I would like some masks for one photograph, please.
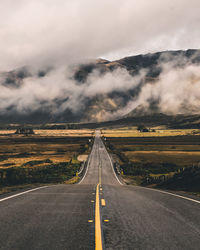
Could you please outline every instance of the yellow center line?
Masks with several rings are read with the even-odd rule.
[[[101,199],[101,204],[102,206],[106,206],[106,204],[105,199]]]
[[[95,249],[98,250],[103,250],[102,241],[101,223],[100,212],[99,191],[99,184],[97,184],[96,191],[96,198],[95,215]]]

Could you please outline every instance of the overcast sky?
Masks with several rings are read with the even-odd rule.
[[[200,42],[200,0],[82,0],[0,0],[0,71],[14,68],[29,64],[58,64],[69,63],[81,60],[102,57],[110,59],[120,58],[125,56],[164,50],[169,50],[195,48],[199,48]]]

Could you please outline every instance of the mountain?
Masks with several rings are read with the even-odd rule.
[[[131,109],[130,103],[137,103],[137,99],[143,87],[149,84],[153,87],[159,79],[163,71],[163,65],[172,65],[172,69],[179,69],[183,68],[187,65],[194,65],[198,66],[200,63],[200,50],[190,50],[180,51],[167,51],[149,54],[126,57],[120,60],[110,61],[103,59],[99,59],[77,65],[72,65],[69,79],[74,85],[79,92],[77,96],[73,97],[75,92],[71,91],[72,99],[68,93],[66,88],[66,96],[63,94],[50,100],[46,100],[35,98],[33,107],[26,106],[30,101],[28,96],[26,101],[20,102],[20,97],[16,98],[18,90],[22,90],[27,83],[31,81],[32,86],[39,80],[46,85],[45,79],[49,79],[53,71],[54,73],[54,68],[50,66],[37,70],[31,70],[29,66],[7,72],[0,72],[0,81],[2,89],[8,90],[11,94],[10,98],[12,98],[12,93],[15,93],[16,105],[14,100],[7,100],[2,104],[6,107],[0,107],[0,123],[32,123],[75,122],[98,122],[121,119],[129,119],[137,117],[155,117],[158,115],[156,119],[161,119],[158,114],[163,113],[161,117],[174,117],[181,114],[165,114],[161,111],[159,106],[160,98],[154,99],[148,98],[148,105],[144,105],[140,103]],[[91,88],[96,81],[100,81],[104,79],[101,90],[101,84],[99,89],[92,90],[92,95],[86,94],[88,85]],[[114,76],[110,81],[117,80],[118,75],[127,82],[120,82],[115,88],[115,81],[111,89],[109,79]],[[182,114],[182,119],[194,115],[197,109],[194,106],[194,113],[190,114],[192,107],[186,114]],[[126,87],[132,79],[137,79],[137,85]],[[79,106],[74,108],[73,99],[75,103],[80,102]],[[31,94],[25,91],[24,95],[30,95],[31,100]],[[191,81],[195,81],[193,75],[191,75]],[[141,79],[136,78],[143,73]],[[6,101],[12,104],[5,105]],[[186,111],[188,107],[183,109]]]

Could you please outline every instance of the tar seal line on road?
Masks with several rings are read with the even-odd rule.
[[[110,163],[112,167],[113,172],[116,178],[120,185],[124,185],[119,179],[117,176],[115,171],[114,168],[111,158],[108,152],[107,151],[106,147],[105,149],[107,154],[110,161]]]
[[[88,163],[87,164],[85,173],[81,180],[77,183],[80,184],[81,184],[85,178],[87,174],[90,162],[91,158],[91,155],[93,151],[92,151],[90,155],[89,156]]]
[[[30,190],[19,193],[5,198],[0,199],[0,202],[10,199],[15,197],[20,196],[24,194],[32,192],[37,190],[40,189],[48,187],[49,186],[44,186],[36,188]]]
[[[165,191],[157,189],[151,188],[142,187],[149,190],[156,191],[161,193],[170,195],[180,198],[191,201],[197,203],[199,203],[200,205],[200,201],[190,198],[180,195]]]

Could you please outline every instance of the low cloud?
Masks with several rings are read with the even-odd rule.
[[[156,82],[147,82],[142,88],[137,98],[129,102],[125,109],[128,112],[133,110],[138,107],[143,107],[144,110],[148,111],[151,107],[152,102],[157,104],[158,111],[162,113],[169,114],[200,114],[200,66],[196,65],[188,64],[182,67],[175,67],[174,62],[161,65],[162,69],[162,72]]]
[[[33,69],[30,76],[24,79],[18,87],[14,87],[11,85],[6,85],[1,80],[0,89],[0,111],[2,115],[9,110],[23,114],[27,114],[39,110],[48,110],[53,114],[59,114],[69,109],[74,115],[86,108],[88,99],[93,100],[99,96],[103,99],[114,92],[122,93],[119,95],[127,94],[130,90],[133,92],[137,90],[138,94],[131,97],[129,93],[129,101],[116,107],[111,111],[104,109],[102,119],[106,120],[111,119],[118,118],[125,115],[138,107],[142,107],[144,111],[151,109],[151,104],[156,102],[157,111],[167,114],[189,114],[200,113],[200,66],[191,62],[192,58],[188,60],[182,57],[176,57],[176,61],[169,58],[160,57],[158,66],[162,71],[158,78],[153,81],[149,82],[146,77],[148,71],[143,69],[135,76],[130,75],[126,69],[122,68],[118,68],[115,70],[102,73],[96,69],[91,72],[84,83],[77,82],[74,78],[73,67],[60,67],[52,69],[43,77],[39,77]]]
[[[112,72],[108,72],[102,75],[99,71],[95,70],[89,75],[85,83],[81,84],[74,80],[72,76],[71,68],[65,68],[61,67],[50,71],[46,76],[39,78],[36,76],[32,76],[25,78],[19,87],[14,87],[9,85],[5,85],[2,81],[0,87],[0,112],[4,113],[11,109],[24,114],[35,111],[39,109],[50,109],[52,113],[61,113],[67,109],[69,109],[74,113],[78,112],[85,104],[85,100],[100,95],[104,95],[114,92],[112,91],[126,92],[127,90],[136,88],[145,76],[145,72],[142,72],[133,78],[125,69],[120,68]]]

